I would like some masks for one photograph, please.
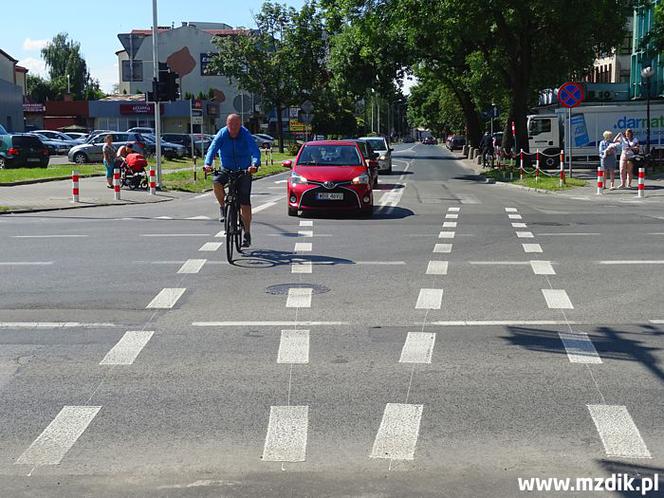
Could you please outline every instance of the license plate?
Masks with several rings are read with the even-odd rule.
[[[38,158],[27,158],[27,162],[36,163],[36,162],[40,162],[40,159]]]
[[[322,200],[343,200],[344,195],[342,194],[344,193],[318,193],[317,195],[317,199]]]

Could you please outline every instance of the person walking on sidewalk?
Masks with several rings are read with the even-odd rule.
[[[622,147],[622,151],[620,159],[620,169],[621,183],[619,188],[632,188],[634,161],[635,155],[639,153],[640,148],[638,139],[635,138],[632,129],[627,129],[624,134],[621,133],[616,137],[615,142],[619,142]]]
[[[604,140],[600,141],[599,148],[600,165],[605,174],[610,174],[610,190],[615,190],[615,177],[617,162],[616,152],[619,144],[613,142],[613,133],[607,130],[603,134]],[[606,189],[606,177],[604,187]]]
[[[113,171],[115,166],[115,162],[116,152],[112,144],[113,142],[113,134],[108,134],[105,138],[105,142],[102,149],[103,157],[103,163],[106,169],[107,188],[113,188]]]

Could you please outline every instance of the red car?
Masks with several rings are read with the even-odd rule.
[[[375,173],[370,169],[369,158],[364,158],[358,145],[353,141],[316,141],[304,143],[294,161],[283,161],[283,166],[293,170],[288,182],[288,215],[297,216],[299,211],[354,211],[369,217],[373,212],[373,186]]]

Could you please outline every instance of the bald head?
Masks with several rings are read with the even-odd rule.
[[[232,138],[236,138],[240,131],[242,123],[241,124],[241,119],[239,115],[232,113],[234,114],[229,114],[226,120],[226,125],[230,135]]]

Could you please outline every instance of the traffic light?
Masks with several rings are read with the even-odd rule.
[[[178,100],[180,96],[179,85],[177,82],[179,75],[171,71],[166,63],[159,63],[159,76],[158,80],[153,80],[153,91],[147,95],[149,101],[161,102]]]

